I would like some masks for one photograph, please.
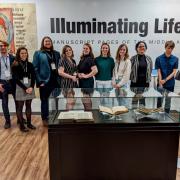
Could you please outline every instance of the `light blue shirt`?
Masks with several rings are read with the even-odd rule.
[[[1,79],[4,80],[8,80],[12,78],[11,71],[10,62],[9,55],[5,56],[1,56],[0,58],[1,68]],[[9,77],[6,76],[5,71],[8,71],[10,75]]]

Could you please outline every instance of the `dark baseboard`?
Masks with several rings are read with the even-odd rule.
[[[32,115],[41,115],[41,112],[32,112]],[[16,113],[15,112],[11,112],[10,115],[12,116],[16,116]],[[0,116],[3,116],[3,114],[4,113],[0,112]]]

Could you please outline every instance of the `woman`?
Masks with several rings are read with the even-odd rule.
[[[26,111],[27,123],[27,127],[30,129],[37,129],[31,123],[31,107],[32,99],[35,98],[34,86],[35,84],[35,77],[34,68],[32,64],[33,63],[28,62],[28,52],[26,48],[25,47],[21,47],[17,50],[16,57],[16,58],[12,66],[12,74],[16,84],[16,92],[15,96],[16,104],[16,111],[17,117],[19,121],[20,126],[20,130],[23,132],[28,132],[29,130],[25,127],[23,119],[23,109],[24,103],[26,106]]]
[[[33,62],[34,67],[36,76],[36,81],[37,87],[39,87],[40,96],[41,104],[41,116],[43,123],[44,127],[48,125],[49,111],[49,107],[48,100],[52,91],[56,88],[60,86],[60,78],[58,74],[58,65],[60,61],[60,53],[54,50],[53,44],[51,38],[47,36],[45,36],[42,40],[40,50],[34,53]]]
[[[90,98],[89,98],[91,93],[93,92],[94,84],[94,80],[93,76],[98,73],[94,60],[94,54],[93,54],[91,45],[89,43],[85,43],[83,47],[83,51],[81,57],[80,56],[80,61],[78,65],[78,71],[79,83],[79,87],[83,89],[82,90],[84,98],[82,99],[85,111],[86,110],[91,110],[92,108],[92,103]]]
[[[101,95],[109,97],[109,91],[111,90],[112,86],[112,80],[114,65],[115,67],[114,59],[111,57],[110,48],[109,44],[105,43],[104,42],[101,46],[100,56],[96,58],[95,59],[95,63],[97,67],[98,71],[98,73],[96,75],[96,86],[99,90],[101,94]],[[101,98],[101,103],[105,105],[105,104],[108,105],[110,103],[108,98]]]
[[[116,59],[115,66],[113,72],[112,84],[115,89],[116,87],[116,96],[122,96],[126,93],[124,89],[121,88],[125,87],[126,88],[130,77],[131,69],[131,63],[129,59],[128,48],[126,44],[121,44],[118,48],[116,55]],[[125,98],[118,98],[118,104],[121,105],[126,105],[123,103],[126,103]]]
[[[151,58],[147,55],[145,53],[147,49],[147,46],[145,42],[143,41],[139,41],[136,45],[135,49],[136,49],[137,54],[131,58],[131,73],[130,78],[131,82],[131,86],[133,89],[138,88],[136,89],[137,91],[135,92],[139,94],[143,93],[145,88],[149,87],[149,84],[151,80],[151,76],[152,68],[153,64]],[[140,102],[144,105],[145,105],[145,101],[143,98]]]
[[[63,92],[65,97],[67,98],[67,102],[66,107],[68,110],[73,109],[73,107],[75,103],[74,97],[74,93],[73,88],[77,88],[78,86],[77,80],[78,82],[77,75],[77,69],[75,60],[73,59],[74,55],[73,51],[71,47],[72,46],[66,45],[63,47],[62,54],[62,61],[60,62],[58,71],[60,76],[62,77],[61,80],[61,88],[63,88]]]

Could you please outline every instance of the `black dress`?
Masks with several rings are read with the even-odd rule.
[[[83,59],[81,59],[78,65],[78,73],[82,73],[87,74],[91,73],[92,69],[91,69],[94,65],[95,67],[95,63],[93,58],[89,55],[85,56],[84,55]],[[82,88],[82,89],[84,93],[88,93],[88,94],[93,92],[94,84],[94,78],[92,77],[85,79],[79,79],[79,87]]]

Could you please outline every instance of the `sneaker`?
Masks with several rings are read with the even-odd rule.
[[[6,121],[4,127],[6,129],[12,128],[11,127],[11,122],[10,121]]]

